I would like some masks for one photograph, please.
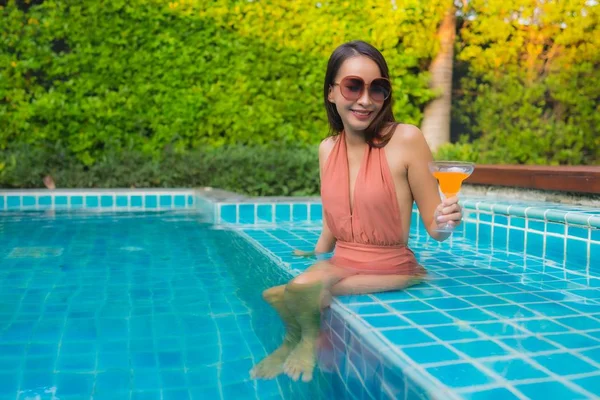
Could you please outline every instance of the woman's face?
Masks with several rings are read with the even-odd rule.
[[[373,81],[383,77],[377,64],[369,58],[364,56],[355,56],[344,61],[339,70],[329,91],[328,100],[335,105],[346,131],[361,132],[367,128],[382,108],[384,103],[381,97],[386,88],[385,86],[390,84],[386,81],[377,80],[373,86]],[[347,76],[354,78],[344,80]]]

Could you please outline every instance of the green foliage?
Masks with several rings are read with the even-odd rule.
[[[182,0],[80,1],[38,0],[31,2],[11,0],[0,11],[0,186],[34,188],[48,171],[57,174],[63,187],[176,186],[211,185],[258,194],[316,194],[315,154],[299,149],[313,148],[326,134],[327,124],[322,102],[322,83],[328,56],[339,43],[363,38],[380,49],[388,61],[395,91],[394,113],[399,121],[420,125],[424,105],[432,98],[427,69],[437,51],[436,31],[450,1],[417,0],[317,2],[313,0]],[[452,114],[466,127],[461,142],[441,147],[436,157],[465,159],[485,163],[566,164],[596,164],[600,162],[600,56],[599,7],[594,1],[468,0],[457,39],[457,60],[467,67]]]
[[[327,133],[326,115],[322,103],[322,85],[327,58],[336,46],[347,40],[360,38],[372,41],[388,54],[395,80],[400,89],[395,111],[399,119],[416,122],[421,118],[420,108],[430,97],[426,72],[419,72],[419,64],[431,57],[435,49],[422,35],[435,35],[436,13],[428,13],[414,0],[411,9],[392,10],[391,5],[364,10],[352,2],[319,8],[312,0],[257,2],[223,0],[170,2],[157,0],[63,2],[48,0],[25,11],[19,10],[15,1],[10,0],[5,8],[0,10],[0,64],[6,66],[0,78],[0,150],[17,143],[57,142],[86,166],[93,166],[106,152],[139,151],[159,157],[166,145],[178,152],[199,148],[238,144],[289,146],[317,144]],[[386,28],[373,30],[374,23]]]
[[[470,0],[469,5],[472,16],[461,30],[459,60],[468,63],[469,73],[461,82],[461,94],[454,113],[468,128],[470,136],[475,139],[471,146],[460,144],[444,148],[443,152],[451,152],[455,155],[476,156],[481,163],[555,164],[584,164],[597,165],[600,161],[600,57],[600,6],[573,0],[540,2],[529,0]]]
[[[66,188],[163,187],[214,187],[254,196],[306,196],[319,194],[318,150],[315,146],[303,147],[294,146],[275,150],[267,150],[261,146],[226,146],[216,149],[196,150],[184,153],[166,151],[159,160],[139,151],[114,152],[106,151],[93,165],[89,166],[67,154],[57,145],[22,145],[13,146],[6,154],[6,166],[0,173],[0,187],[13,188],[42,188],[42,178],[48,174],[52,175],[58,187]]]

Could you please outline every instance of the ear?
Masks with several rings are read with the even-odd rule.
[[[327,98],[329,102],[335,104],[335,102],[333,96],[333,86],[330,86],[329,89],[328,96]]]

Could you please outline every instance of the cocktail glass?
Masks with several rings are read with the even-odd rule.
[[[474,163],[453,161],[434,161],[429,163],[429,168],[434,177],[438,180],[439,186],[442,193],[445,198],[449,198],[458,195],[463,181],[469,177],[473,171],[475,166]],[[436,228],[436,231],[441,232],[452,232],[454,227],[447,222],[444,226]]]

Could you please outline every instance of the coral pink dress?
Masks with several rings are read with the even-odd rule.
[[[354,188],[354,193],[350,194],[349,170],[345,135],[343,131],[337,138],[336,142],[325,164],[322,177],[321,194],[324,218],[330,230],[337,240],[335,251],[330,261],[333,265],[355,271],[360,274],[391,274],[414,275],[423,274],[424,270],[417,262],[413,252],[405,244],[405,240],[402,230],[401,217],[393,180],[384,149],[366,146]],[[350,195],[354,195],[353,208],[350,204]]]

